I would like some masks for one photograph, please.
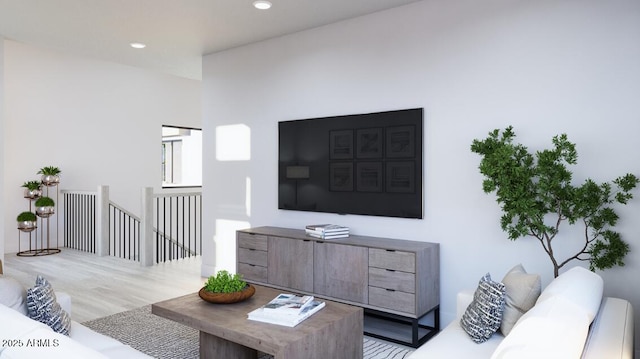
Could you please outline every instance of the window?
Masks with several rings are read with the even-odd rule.
[[[162,156],[161,160],[162,172],[162,184],[163,188],[181,187],[202,187],[202,129],[162,125]]]

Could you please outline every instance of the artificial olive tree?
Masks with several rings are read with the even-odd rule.
[[[573,260],[588,261],[591,270],[610,268],[617,265],[624,266],[624,258],[629,251],[629,245],[622,240],[620,234],[612,230],[619,218],[612,206],[616,203],[625,204],[634,197],[631,192],[640,181],[634,174],[627,174],[612,181],[599,184],[588,178],[580,187],[572,185],[572,173],[567,166],[577,164],[577,153],[574,143],[569,142],[566,134],[553,137],[553,148],[536,152],[532,155],[524,145],[513,143],[515,135],[510,125],[504,131],[494,130],[482,141],[475,139],[471,146],[471,151],[482,156],[479,168],[484,177],[483,188],[485,193],[495,192],[503,213],[500,222],[502,228],[511,240],[529,236],[537,238],[553,264],[554,277],[558,276],[560,268]],[[563,221],[572,225],[581,222],[584,227],[584,241],[574,255],[562,260],[556,258],[552,244]]]

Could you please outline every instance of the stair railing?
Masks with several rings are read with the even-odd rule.
[[[153,194],[153,188],[142,188],[142,199],[141,218],[135,215],[109,200],[109,186],[99,186],[97,192],[63,190],[64,210],[63,219],[64,241],[65,247],[72,248],[104,256],[109,255],[139,261],[145,266],[172,260],[199,255],[202,253],[202,207],[201,192],[194,192],[163,194]]]

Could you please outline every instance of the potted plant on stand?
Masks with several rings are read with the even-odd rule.
[[[204,300],[213,303],[224,304],[240,302],[249,298],[255,293],[255,288],[243,280],[241,274],[231,274],[225,270],[221,270],[214,276],[210,276],[204,286],[199,292],[199,296]]]
[[[29,181],[24,183],[21,187],[25,188],[24,194],[24,198],[25,198],[32,199],[30,200],[36,199],[42,196],[41,183],[42,182],[36,181]]]
[[[47,186],[56,186],[60,180],[59,175],[61,171],[58,167],[52,166],[47,166],[40,169],[37,174],[42,174],[42,183]]]
[[[28,211],[20,213],[17,217],[17,224],[20,231],[26,232],[30,232],[37,228],[37,218],[35,213]]]
[[[36,214],[40,217],[45,218],[49,217],[55,213],[55,204],[54,200],[48,197],[41,197],[36,200],[35,204],[36,210]]]

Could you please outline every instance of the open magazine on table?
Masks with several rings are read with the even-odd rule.
[[[295,326],[317,312],[325,306],[325,302],[316,301],[312,296],[297,296],[293,294],[288,294],[284,293],[279,295],[267,304],[247,314],[249,320],[251,320],[269,323],[291,327]]]

